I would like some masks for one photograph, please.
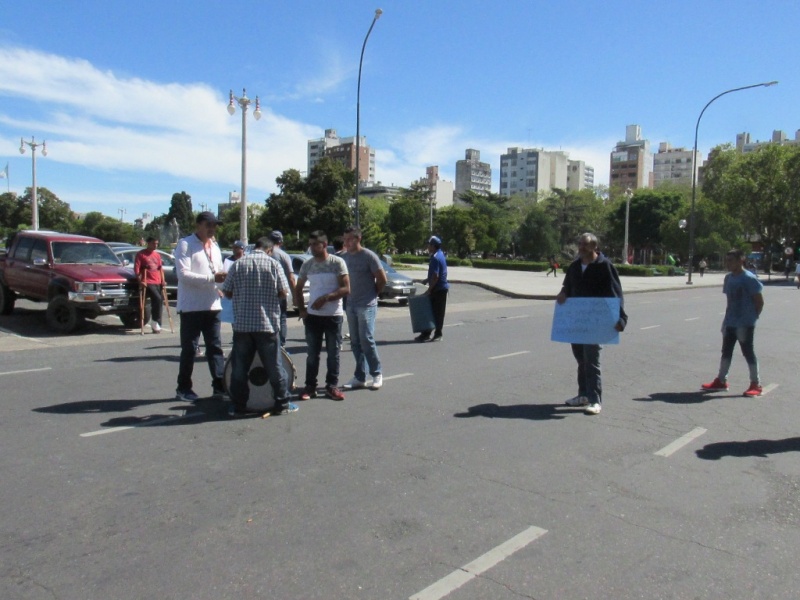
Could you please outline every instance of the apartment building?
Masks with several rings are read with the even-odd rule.
[[[355,136],[340,138],[335,129],[326,129],[323,138],[307,141],[307,169],[309,173],[321,159],[326,156],[341,163],[349,170],[355,170],[356,164],[356,141]],[[359,181],[371,183],[375,181],[375,151],[367,145],[365,136],[361,136],[358,144],[359,158]]]
[[[676,184],[692,184],[693,165],[696,170],[693,158],[693,150],[684,148],[674,148],[667,142],[660,142],[658,151],[653,158],[653,175],[654,187],[658,187],[667,183]]]
[[[642,139],[640,125],[627,125],[626,130],[626,136],[624,141],[618,142],[610,156],[610,179],[609,184],[611,188],[628,189],[653,188],[653,158],[650,148],[649,140]]]
[[[472,192],[485,196],[489,194],[491,190],[491,164],[480,161],[480,151],[475,149],[467,149],[465,152],[465,159],[457,161],[456,166],[455,189],[455,199],[457,202],[463,193]]]

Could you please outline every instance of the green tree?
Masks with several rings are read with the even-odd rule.
[[[459,206],[450,206],[437,211],[435,222],[435,229],[443,243],[443,247],[450,253],[454,253],[462,259],[478,249],[478,240],[485,238],[489,225],[479,219],[477,214],[473,209]]]
[[[195,216],[193,212],[192,205],[191,196],[184,191],[178,193],[174,193],[171,199],[170,206],[166,216],[166,222],[171,222],[174,218],[178,225],[181,236],[187,235],[195,229]]]
[[[530,206],[517,232],[517,242],[522,253],[535,259],[541,260],[553,255],[559,255],[563,246],[559,239],[559,230],[553,226],[551,213],[545,205],[535,204]]]
[[[629,229],[629,245],[635,248],[646,250],[649,257],[653,251],[661,253],[662,248],[661,225],[675,216],[684,204],[681,194],[674,191],[666,191],[646,189],[640,189],[635,191],[630,200]],[[611,235],[620,247],[624,244],[624,239],[626,204],[625,198],[620,198],[613,210],[613,220],[611,228]]]
[[[51,191],[43,187],[37,187],[37,203],[40,228],[64,232],[73,232],[76,218],[68,203],[62,201]],[[32,188],[28,187],[22,196],[17,198],[17,208],[13,219],[18,225],[32,226]]]
[[[241,216],[241,209],[238,205],[225,210],[220,217],[224,224],[218,227],[216,236],[218,244],[223,248],[230,247],[236,240],[240,239],[241,224],[240,220]],[[248,242],[254,244],[255,240],[267,233],[260,218],[258,207],[248,203]]]
[[[405,192],[389,206],[388,227],[394,236],[394,243],[399,252],[412,252],[425,246],[426,239],[429,234],[429,206],[421,202],[419,198]]]

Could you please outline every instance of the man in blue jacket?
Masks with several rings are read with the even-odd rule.
[[[591,233],[585,233],[580,236],[578,244],[578,257],[567,269],[562,288],[556,299],[559,304],[563,304],[569,297],[611,297],[620,299],[620,310],[619,319],[615,327],[618,332],[623,331],[627,323],[627,316],[624,310],[623,293],[618,273],[610,260],[599,251],[597,237]],[[602,399],[602,389],[600,359],[601,346],[594,344],[572,344],[572,351],[578,363],[578,395],[566,401],[567,405],[576,407],[583,406],[585,414],[596,415],[601,411]]]
[[[428,241],[428,252],[430,256],[428,276],[423,282],[428,288],[425,294],[430,296],[432,309],[434,316],[435,329],[424,331],[414,339],[418,342],[438,342],[442,340],[443,335],[442,331],[446,310],[447,297],[449,288],[449,283],[447,279],[447,265],[445,255],[441,249],[442,241],[438,236],[431,236]]]

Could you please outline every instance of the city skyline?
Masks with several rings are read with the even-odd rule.
[[[437,164],[441,178],[455,182],[456,163],[473,147],[492,168],[492,192],[498,192],[500,157],[510,146],[562,151],[594,168],[596,186],[609,184],[609,155],[630,124],[638,124],[654,150],[664,141],[676,147],[692,148],[695,122],[702,107],[716,94],[734,87],[778,79],[779,86],[744,91],[719,100],[703,117],[697,151],[704,157],[714,145],[736,142],[736,135],[748,131],[754,140],[769,140],[774,130],[784,130],[791,138],[800,125],[796,68],[789,55],[800,6],[772,0],[757,6],[738,0],[725,4],[673,2],[668,15],[658,5],[632,5],[618,1],[595,5],[579,2],[487,6],[477,1],[350,2],[348,11],[320,1],[274,2],[268,6],[247,0],[234,11],[216,3],[157,3],[146,0],[134,6],[88,0],[43,7],[34,3],[14,3],[4,8],[0,41],[0,167],[8,163],[10,190],[21,194],[31,183],[31,154],[19,155],[19,138],[47,141],[48,157],[37,156],[37,184],[54,192],[77,212],[98,211],[130,221],[144,213],[166,213],[173,192],[187,191],[196,209],[202,203],[215,206],[240,187],[241,115],[225,112],[229,90],[260,98],[263,117],[257,122],[248,114],[248,202],[261,202],[276,189],[274,178],[287,169],[306,170],[307,140],[322,138],[328,128],[347,138],[356,135],[355,102],[359,52],[376,7],[384,9],[365,49],[361,93],[361,134],[376,153],[376,182],[406,186]]]

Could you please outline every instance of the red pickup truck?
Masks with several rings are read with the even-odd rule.
[[[137,279],[131,270],[124,267],[112,250],[102,240],[91,237],[45,231],[19,231],[10,238],[6,255],[0,254],[0,315],[10,314],[18,297],[47,303],[46,320],[49,327],[61,333],[69,333],[81,326],[86,318],[92,319],[104,314],[117,314],[127,328],[140,328],[139,288]],[[149,307],[146,308],[145,322],[149,322]]]

